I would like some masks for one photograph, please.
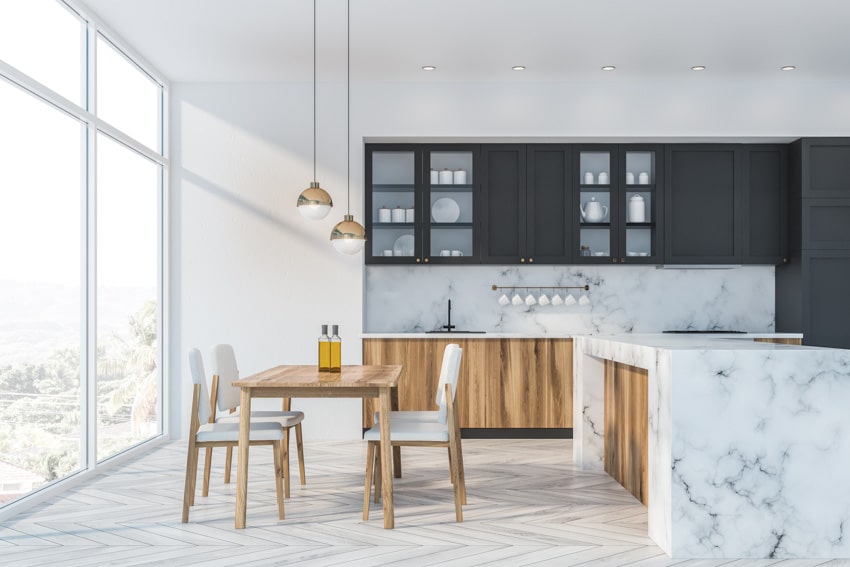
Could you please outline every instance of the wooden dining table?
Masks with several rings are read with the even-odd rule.
[[[340,372],[320,372],[315,365],[303,366],[280,365],[233,382],[234,387],[240,387],[240,417],[235,525],[238,530],[246,527],[248,463],[251,402],[253,398],[286,398],[299,397],[322,398],[379,398],[381,416],[389,416],[390,411],[397,409],[397,385],[404,366],[398,365],[347,365],[342,367]],[[384,529],[394,528],[393,486],[392,482],[394,453],[391,449],[389,419],[380,418],[380,438]],[[396,474],[400,475],[400,459],[396,450]]]

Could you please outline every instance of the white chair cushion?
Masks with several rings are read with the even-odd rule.
[[[394,421],[391,419],[390,427],[391,431],[391,441],[415,441],[448,442],[449,438],[448,428],[445,424],[437,423],[430,423],[403,421]],[[376,426],[365,432],[364,439],[368,441],[380,441],[380,428]]]
[[[283,427],[291,427],[303,421],[304,417],[303,412],[267,411],[251,411],[251,423],[261,423],[268,422],[277,423]],[[238,423],[240,419],[239,412],[220,417],[216,419],[216,423]]]
[[[196,441],[201,442],[216,442],[229,441],[234,442],[238,441],[239,433],[239,423],[207,423],[200,426],[196,437]],[[282,440],[284,436],[280,424],[273,422],[256,422],[251,424],[249,439],[252,441],[263,441]]]
[[[420,422],[437,423],[439,420],[439,411],[391,411],[391,422],[400,421],[413,421]],[[380,415],[379,412],[375,412],[374,417],[374,423],[378,424]]]

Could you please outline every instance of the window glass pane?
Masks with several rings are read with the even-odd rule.
[[[160,87],[137,67],[131,63],[108,42],[98,36],[97,45],[97,112],[98,116],[150,148],[159,151],[160,147],[158,135]]]
[[[79,18],[56,0],[0,0],[0,59],[30,76],[71,101],[83,106],[83,67],[84,25]]]
[[[0,202],[0,504],[81,468],[81,413],[80,364],[82,348],[82,260],[82,125],[70,117],[0,79]]]
[[[100,133],[97,139],[97,399],[98,406],[97,459],[101,460],[158,433],[159,357],[157,294],[159,274],[158,203],[159,166]]]

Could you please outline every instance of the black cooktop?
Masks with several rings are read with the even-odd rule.
[[[666,330],[662,332],[665,333],[693,334],[743,334],[747,331],[731,330]]]

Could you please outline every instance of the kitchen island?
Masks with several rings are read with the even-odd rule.
[[[632,335],[574,337],[574,455],[576,463],[584,469],[605,470],[612,463],[627,476],[645,474],[643,499],[648,508],[648,535],[672,558],[715,558],[850,557],[850,483],[846,481],[850,465],[850,351],[757,342],[752,335]],[[638,415],[642,408],[645,423],[621,423]],[[611,402],[612,391],[631,400]],[[623,461],[641,460],[641,452],[646,460],[639,467]],[[641,493],[638,479],[632,492]]]

